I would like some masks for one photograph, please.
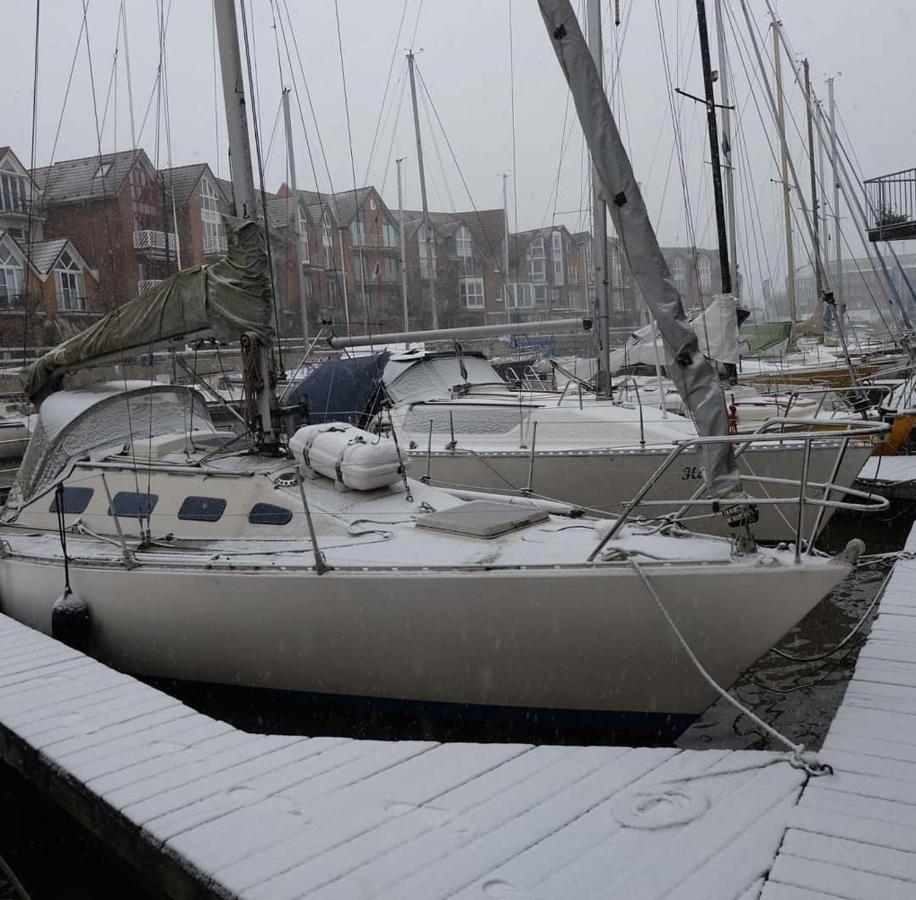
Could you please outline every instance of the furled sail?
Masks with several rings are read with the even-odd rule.
[[[44,354],[23,371],[21,378],[23,388],[33,402],[37,403],[59,388],[65,372],[108,359],[115,363],[129,351],[146,350],[163,342],[214,336],[221,340],[237,340],[243,332],[254,332],[264,342],[272,341],[270,280],[261,228],[251,220],[226,223],[228,251],[224,258],[215,263],[181,271],[157,285],[147,288],[136,297],[83,331]]]
[[[699,433],[705,437],[728,434],[728,420],[723,396],[715,373],[700,351],[696,334],[687,322],[680,296],[665,262],[596,68],[569,0],[538,0],[541,12],[559,62],[571,90],[580,122],[616,228],[636,284],[653,313],[666,349],[667,371],[694,417]],[[731,444],[704,444],[707,489],[711,496],[722,497],[735,493],[741,487]]]

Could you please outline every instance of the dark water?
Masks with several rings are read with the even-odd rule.
[[[829,652],[843,640],[868,609],[894,565],[892,559],[861,565],[776,646],[789,655],[802,658],[825,657],[813,662],[794,662],[770,651],[736,683],[731,693],[753,712],[795,742],[800,742],[810,749],[819,749],[853,672],[860,648],[866,639],[875,610],[854,637],[838,653]],[[820,548],[831,553],[841,550],[850,538],[859,537],[866,542],[866,555],[888,553],[903,548],[916,513],[916,503],[894,504],[889,510],[877,515],[837,514],[819,543]],[[676,745],[683,748],[782,749],[752,721],[721,699],[678,739]]]

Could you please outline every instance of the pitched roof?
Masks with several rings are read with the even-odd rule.
[[[203,175],[208,173],[211,182],[222,195],[225,202],[229,204],[231,197],[231,193],[227,196],[223,187],[223,180],[215,177],[207,163],[194,163],[160,170],[170,202],[173,196],[176,204],[180,206],[185,205],[188,201]]]
[[[452,213],[442,212],[429,212],[429,219],[437,235],[441,237],[450,237],[460,225],[465,225],[471,231],[473,239],[477,242],[484,256],[498,258],[501,251],[505,225],[504,212],[502,208],[480,210],[462,211]],[[418,232],[423,222],[423,214],[421,210],[403,210],[405,233],[410,237]],[[392,209],[391,213],[396,223],[400,220],[401,210]]]
[[[32,176],[42,193],[45,205],[52,205],[107,198],[116,195],[124,181],[137,162],[146,158],[145,152],[138,149],[57,162],[50,166],[33,169]],[[104,166],[109,166],[103,175],[98,174]]]
[[[280,197],[267,195],[267,222],[269,227],[283,229],[291,220],[294,203],[291,197]],[[304,203],[299,207],[305,209],[306,215],[306,222],[310,219],[307,208]]]
[[[60,256],[62,252],[69,242],[67,238],[60,238],[34,242],[31,246],[31,262],[35,270],[43,276],[49,272]]]

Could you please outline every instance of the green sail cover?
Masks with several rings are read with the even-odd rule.
[[[80,333],[50,350],[25,369],[20,377],[24,390],[33,402],[38,403],[59,388],[65,372],[109,357],[115,363],[120,355],[138,350],[147,350],[158,343],[192,337],[211,336],[223,341],[238,340],[243,332],[255,332],[263,342],[272,342],[270,279],[261,228],[252,220],[226,224],[228,251],[226,256],[214,264],[183,270],[159,284],[147,288],[136,297]]]
[[[774,322],[746,323],[741,327],[740,332],[739,344],[741,356],[745,358],[769,358],[778,357],[784,354],[791,332],[791,321],[775,321]]]

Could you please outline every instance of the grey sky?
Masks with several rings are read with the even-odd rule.
[[[815,90],[825,99],[824,75],[843,72],[836,85],[841,113],[865,172],[872,175],[911,166],[916,142],[911,57],[916,15],[911,0],[797,0],[780,8],[787,35],[798,53],[810,56]],[[419,66],[477,207],[501,206],[500,173],[513,170],[509,67],[509,0],[423,0],[414,44]],[[582,137],[573,122],[560,165],[564,117],[574,114],[534,0],[511,0],[515,65],[517,226],[527,229],[556,220],[573,229],[585,227]],[[605,1],[607,66],[620,68],[613,102],[664,243],[690,243],[684,195],[674,143],[654,0],[620,0],[625,26],[612,28]],[[280,80],[275,42],[280,40],[284,80],[294,88],[305,114],[320,189],[330,182],[317,147],[320,132],[335,190],[353,187],[333,0],[287,0],[319,129],[312,122],[289,28],[282,29],[293,53],[294,77],[290,79],[281,34],[272,28],[271,0],[247,0],[257,61],[261,125],[266,148],[278,110]],[[207,0],[173,0],[166,42],[172,162],[176,164],[205,160],[227,174],[221,93],[214,99],[211,5]],[[784,269],[777,174],[752,97],[764,108],[765,98],[757,87],[751,96],[736,42],[731,56],[744,141],[736,144],[742,188],[739,204],[739,254],[751,282]],[[338,0],[357,182],[363,183],[404,0]],[[44,0],[42,6],[37,163],[49,161],[82,15],[80,0]],[[407,206],[420,205],[408,92],[394,120],[420,0],[409,0],[369,179],[381,189],[389,205],[396,204],[394,157],[407,156]],[[5,89],[5,132],[0,138],[29,163],[34,3],[6,1],[2,8],[3,31],[9,36],[0,63]],[[689,205],[697,242],[709,246],[714,239],[703,107],[677,97]],[[153,88],[158,58],[155,0],[127,0],[134,110],[138,129]],[[673,85],[701,94],[693,0],[659,0]],[[96,153],[96,139],[86,49],[81,47],[54,158],[59,159]],[[110,83],[119,0],[91,0],[88,19],[99,117]],[[431,204],[444,209],[471,206],[438,125],[434,141],[424,123]],[[103,137],[103,152],[131,146],[123,47]],[[293,109],[300,186],[316,186],[295,99]],[[267,187],[274,190],[284,178],[286,159],[281,123],[271,146]],[[156,97],[140,142],[156,162]],[[806,170],[799,137],[790,126],[789,141],[801,172]],[[758,24],[766,26],[764,0],[750,0]],[[796,92],[790,94],[790,112],[801,123],[803,111]],[[168,153],[163,130],[158,150],[158,164],[166,166]],[[739,18],[739,0],[725,0]],[[559,164],[559,192],[551,195]],[[707,0],[712,24],[715,4]]]

